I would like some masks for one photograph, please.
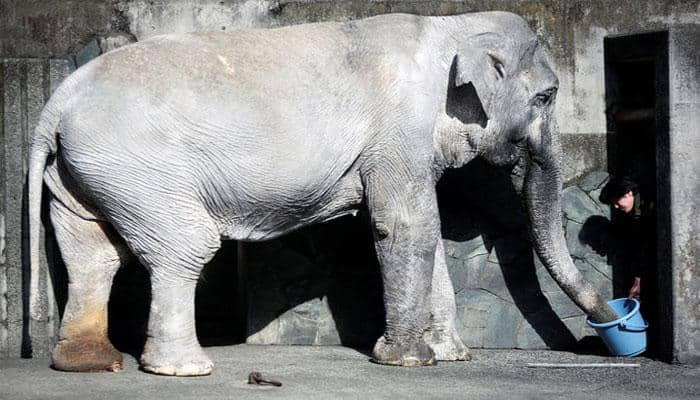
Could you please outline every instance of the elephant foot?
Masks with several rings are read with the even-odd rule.
[[[380,364],[396,366],[408,366],[406,367],[433,365],[436,363],[435,355],[432,349],[422,340],[389,342],[382,336],[377,342],[374,347],[372,361]]]
[[[117,372],[121,370],[123,366],[123,358],[121,353],[115,349],[111,343],[105,339],[99,340],[84,338],[77,338],[70,340],[60,340],[56,345],[52,354],[52,367],[58,370],[76,372],[102,372],[106,371]]]
[[[435,355],[436,360],[441,361],[470,361],[472,357],[467,348],[456,333],[449,334],[433,332],[428,332],[425,336],[425,340],[433,351]]]
[[[153,342],[147,342],[141,357],[141,365],[143,370],[155,374],[173,376],[202,376],[211,374],[213,367],[213,363],[198,344],[195,350],[186,350],[172,343],[155,345]]]

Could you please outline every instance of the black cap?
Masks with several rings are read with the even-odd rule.
[[[626,176],[616,177],[612,176],[603,188],[599,197],[600,201],[605,204],[612,204],[617,200],[623,197],[627,193],[631,191],[636,194],[639,186],[630,178]]]

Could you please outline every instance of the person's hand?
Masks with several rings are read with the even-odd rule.
[[[631,287],[629,291],[628,298],[629,300],[634,299],[632,298],[639,299],[640,297],[640,279],[639,277],[635,277],[633,286]]]

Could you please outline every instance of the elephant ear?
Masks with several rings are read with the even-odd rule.
[[[496,92],[506,77],[506,71],[503,58],[498,55],[498,50],[504,47],[506,43],[506,37],[493,33],[485,33],[470,37],[460,45],[456,58],[456,68],[455,83],[457,87],[471,83],[474,87],[484,110],[488,116]]]

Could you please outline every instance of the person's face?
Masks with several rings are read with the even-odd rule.
[[[632,212],[634,205],[634,195],[632,191],[628,191],[625,195],[615,201],[614,206],[617,209],[625,213],[629,213]]]

